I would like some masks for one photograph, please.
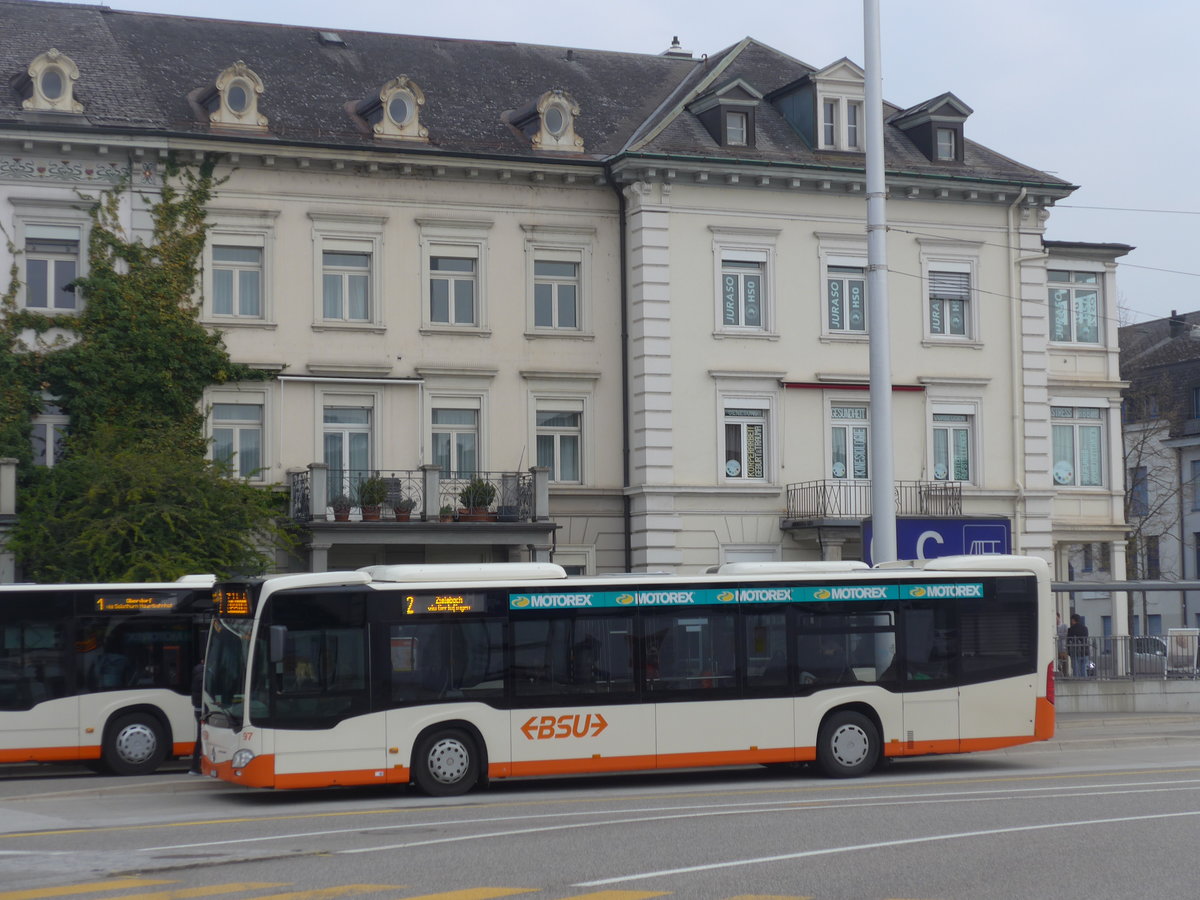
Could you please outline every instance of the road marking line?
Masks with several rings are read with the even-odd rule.
[[[62,887],[51,887],[14,891],[0,892],[0,900],[39,900],[45,898],[71,896],[96,891],[123,890],[139,887],[164,885],[178,883],[172,880],[152,879],[131,879],[127,878],[81,884]]]
[[[496,898],[534,892],[539,889],[519,888],[495,888],[479,887],[439,893],[422,895],[405,900],[492,900]]]
[[[303,891],[286,892],[254,898],[254,900],[326,900],[330,898],[356,894],[361,894],[404,889],[403,885],[349,884]]]
[[[652,898],[666,896],[672,892],[653,892],[618,890],[611,890],[572,896],[564,900],[648,900]]]
[[[218,885],[186,888],[174,888],[163,891],[131,894],[105,899],[108,900],[186,900],[186,898],[201,897],[243,891],[257,890],[287,886],[288,883],[267,883],[249,882],[247,883],[230,883]]]
[[[1195,816],[1200,816],[1200,811],[1183,812],[1051,823],[954,833],[838,847],[761,857],[669,869],[577,883],[575,887],[599,886],[633,880],[691,873],[719,869],[801,859],[843,853],[975,837],[1073,827],[1123,823]]]
[[[1035,799],[1128,793],[1113,788],[1163,786],[1153,788],[1158,791],[1174,791],[1186,784],[1185,790],[1200,790],[1200,778],[1174,782],[1152,781],[1110,786],[1099,784],[1077,785],[1060,788],[1072,794],[1045,794],[1046,787],[1012,788],[970,792],[966,794],[947,792],[865,796],[850,801],[835,799],[796,799],[725,804],[689,805],[644,808],[631,811],[647,822],[676,816],[654,816],[649,814],[669,812],[687,812],[687,817],[694,817],[702,813],[711,815],[754,814],[820,809],[835,806],[839,809],[867,806],[900,805],[901,801],[937,803],[970,802],[979,799],[1003,799],[1022,794],[1036,793]],[[406,823],[270,835],[139,848],[136,852],[146,853],[204,848],[209,847],[381,831],[480,825],[486,823],[549,819],[560,820],[573,817],[602,815],[613,811],[588,810],[527,816],[510,816]],[[360,852],[370,852],[371,848],[363,848]],[[445,840],[469,839],[473,836]],[[593,824],[609,824],[602,820]]]

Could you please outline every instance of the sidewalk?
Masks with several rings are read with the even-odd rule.
[[[1049,741],[1023,745],[1008,752],[1051,749],[1075,751],[1093,749],[1106,749],[1144,744],[1200,743],[1200,715],[1188,713],[1059,713],[1056,719],[1055,736]]]

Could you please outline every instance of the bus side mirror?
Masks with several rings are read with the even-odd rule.
[[[285,650],[287,631],[287,627],[280,625],[272,625],[269,632],[270,646],[270,660],[274,663],[282,662],[285,656]]]

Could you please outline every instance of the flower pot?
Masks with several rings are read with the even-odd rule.
[[[495,514],[490,511],[487,507],[470,507],[468,508],[460,508],[458,514],[459,521],[491,521],[495,519]]]
[[[402,510],[396,509],[394,512],[396,521],[410,521],[410,510]]]
[[[381,518],[381,507],[377,506],[362,506],[362,521],[379,521]]]
[[[349,521],[349,510],[334,510],[334,521],[342,522]]]

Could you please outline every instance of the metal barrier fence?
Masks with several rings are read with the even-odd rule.
[[[1058,678],[1094,678],[1103,680],[1194,679],[1200,676],[1200,638],[1193,629],[1186,629],[1186,633],[1170,633],[1163,635],[1065,637],[1055,638]]]

